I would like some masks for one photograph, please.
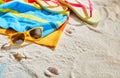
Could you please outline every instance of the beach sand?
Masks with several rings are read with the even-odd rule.
[[[85,24],[74,15],[73,12],[70,16],[70,19],[62,35],[56,48],[54,49],[53,49],[33,43],[25,46],[17,47],[11,47],[3,49],[0,50],[0,78],[120,78],[120,0],[91,0],[96,9],[100,12],[101,18],[101,20],[97,26],[98,27],[93,27],[87,24]],[[55,75],[54,77],[48,77],[44,74],[45,70],[49,67],[54,67],[58,69],[59,73],[59,75]],[[14,57],[14,53],[15,54],[18,53],[22,54],[27,57],[24,60],[24,57],[21,61],[17,61]],[[1,47],[4,43],[8,42],[8,40],[7,36],[1,35],[0,36],[0,45]]]

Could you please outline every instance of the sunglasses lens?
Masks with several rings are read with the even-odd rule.
[[[23,33],[19,33],[14,35],[11,37],[12,42],[15,44],[20,44],[24,42],[25,36]]]
[[[40,28],[36,28],[38,29],[34,29],[30,31],[30,36],[36,39],[40,38],[42,35],[42,29]]]

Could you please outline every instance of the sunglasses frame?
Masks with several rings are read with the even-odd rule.
[[[17,32],[13,34],[11,34],[7,37],[10,39],[10,44],[12,44],[14,46],[19,46],[23,44],[25,41],[27,36],[28,38],[28,36],[35,40],[37,40],[41,38],[43,36],[41,35],[42,36],[40,38],[36,39],[30,36],[30,31],[35,29],[40,28],[41,29],[41,34],[42,34],[43,34],[42,31],[43,31],[43,27],[35,27],[37,28],[33,28],[27,31],[23,32]],[[14,44],[12,40],[12,37],[17,34],[23,34],[25,38],[24,39],[22,43],[18,44]]]

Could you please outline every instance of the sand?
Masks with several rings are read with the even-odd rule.
[[[35,44],[34,43],[26,46],[20,47],[11,47],[0,50],[0,78],[120,78],[120,27],[120,0],[92,0],[93,3],[96,9],[100,12],[101,16],[101,20],[97,27],[93,27],[87,24],[83,24],[81,20],[80,20],[73,14],[71,14],[69,22],[66,27],[63,33],[57,46],[54,50],[50,48],[43,46]],[[53,77],[47,77],[44,73],[44,71],[49,67],[53,67],[57,68],[60,74]],[[22,54],[28,58],[25,59],[20,60],[22,61],[17,61],[12,54],[16,54],[14,53],[18,53]],[[0,45],[1,47],[4,43],[8,42],[8,38],[4,35],[0,35]],[[69,33],[69,31],[71,32],[73,33]]]

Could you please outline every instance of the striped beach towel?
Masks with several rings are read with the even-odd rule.
[[[37,39],[39,40],[34,40],[30,37],[27,37],[26,40],[29,41],[42,45],[43,45],[55,48],[57,45],[61,35],[65,27],[68,22],[68,19],[69,13],[68,11],[68,15],[66,15],[55,13],[50,13],[45,10],[44,10],[37,6],[37,7],[33,5],[31,5],[27,3],[17,0],[13,0],[15,1],[11,1],[7,3],[5,3],[0,5],[0,25],[1,29],[0,27],[1,34],[8,35],[8,36],[14,33],[19,32],[23,32],[35,27],[43,27],[43,38]],[[13,30],[9,30],[9,29],[13,29]],[[13,31],[14,29],[16,31]]]
[[[19,1],[14,0],[16,1],[11,1],[7,3],[3,4],[0,5],[0,27],[5,29],[9,29],[10,28],[18,32],[23,32],[28,30],[32,28],[38,27],[42,27],[43,29],[43,37],[47,36],[48,35],[54,31],[62,25],[66,20],[68,16],[69,15],[65,15],[56,13],[52,13],[45,11],[47,10],[42,10],[35,7],[24,2],[17,0]]]

